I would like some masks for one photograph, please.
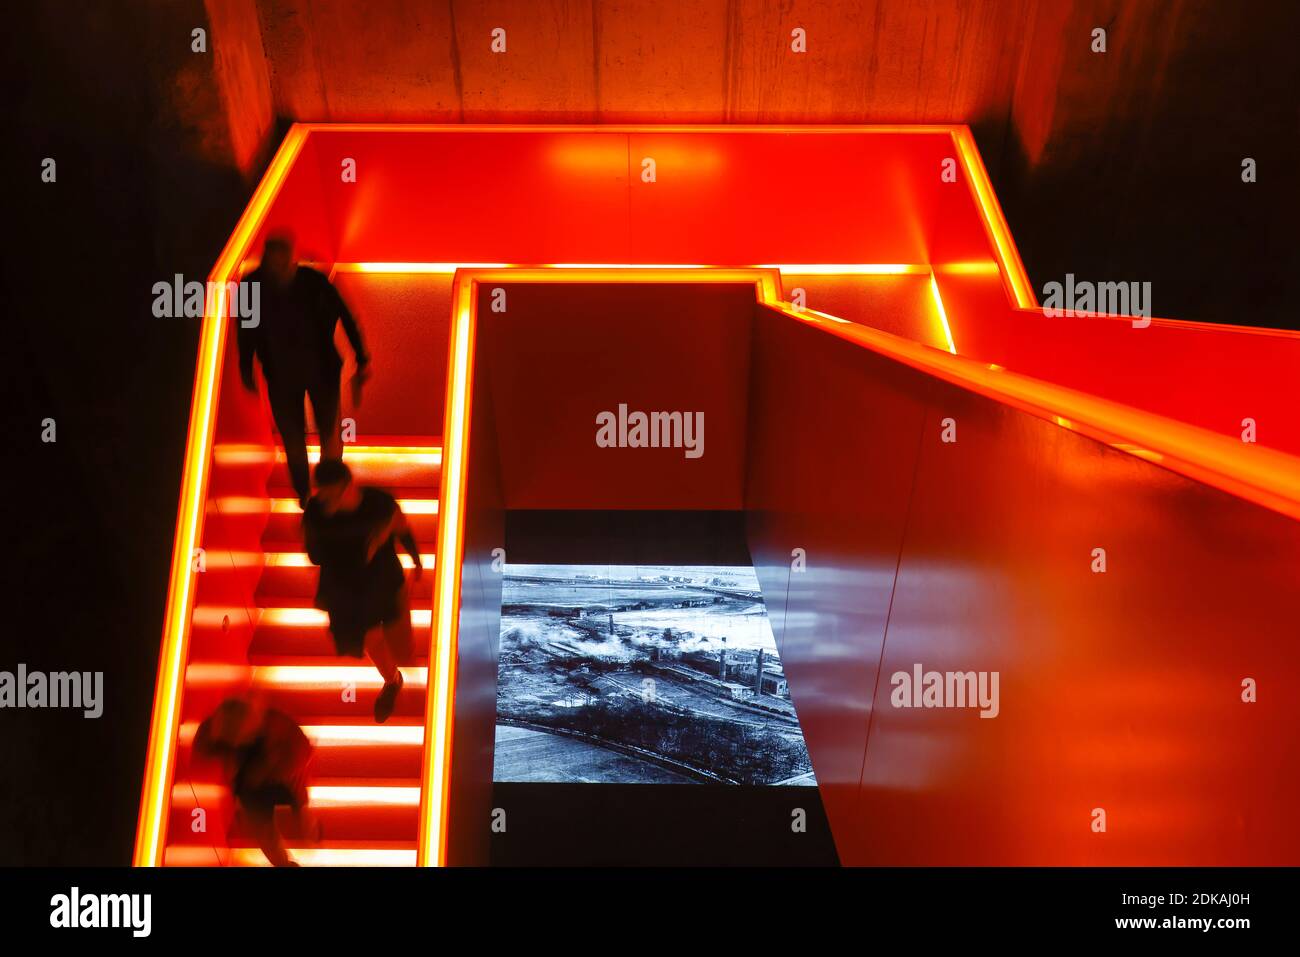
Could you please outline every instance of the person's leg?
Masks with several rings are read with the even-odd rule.
[[[280,433],[293,486],[301,504],[305,504],[311,493],[310,472],[306,450],[304,394],[306,390],[302,388],[278,387],[273,389],[268,384],[268,396],[274,421]]]
[[[342,460],[342,444],[339,419],[340,395],[339,381],[335,378],[312,386],[308,390],[312,404],[313,412],[321,443],[321,460]]]
[[[241,815],[250,837],[261,849],[271,864],[276,867],[290,866],[295,863],[284,848],[279,830],[274,821],[274,805],[266,805],[260,802],[240,804]]]
[[[368,631],[365,638],[365,650],[370,659],[384,679],[386,685],[398,681],[398,668],[382,626],[375,626]]]
[[[396,614],[383,624],[383,632],[390,654],[399,665],[411,665],[414,658],[414,642],[409,605],[408,588],[404,585],[400,591],[396,600]]]
[[[378,723],[385,723],[393,712],[397,697],[403,685],[403,678],[396,664],[383,627],[377,625],[366,634],[366,651],[384,678],[385,684],[377,698],[374,707],[374,716]]]

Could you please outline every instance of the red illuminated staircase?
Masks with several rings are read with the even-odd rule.
[[[307,559],[300,533],[301,514],[292,491],[282,452],[278,452],[266,487],[272,506],[261,541],[265,562],[255,591],[256,617],[247,654],[252,686],[268,704],[296,718],[316,747],[309,794],[312,808],[323,829],[323,840],[315,847],[293,834],[288,817],[281,823],[291,855],[303,865],[415,865],[416,859],[432,581],[437,523],[441,451],[437,439],[387,436],[345,447],[344,459],[358,482],[382,487],[394,494],[407,514],[421,548],[426,574],[410,586],[417,661],[403,670],[405,684],[392,717],[383,725],[375,724],[372,705],[383,683],[369,659],[338,658],[327,630],[325,613],[312,607],[319,571]],[[222,789],[209,781],[188,776],[189,752],[197,725],[211,706],[211,696],[187,694],[181,724],[176,780],[173,787],[165,861],[169,865],[266,865],[265,856],[236,827],[227,835]],[[192,654],[187,671],[186,690],[203,677],[204,660]],[[195,834],[191,825],[196,805],[209,811],[209,831]],[[354,701],[345,700],[344,687],[355,681]]]

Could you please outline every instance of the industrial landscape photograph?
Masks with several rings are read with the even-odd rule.
[[[503,582],[494,778],[498,781],[613,783],[710,783],[761,785],[815,785],[815,778],[753,568],[507,565]]]

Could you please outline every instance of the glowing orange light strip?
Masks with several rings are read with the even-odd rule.
[[[987,232],[996,252],[1002,275],[1014,302],[1020,308],[1037,308],[1037,301],[1023,264],[993,189],[975,141],[968,127],[962,126],[952,129],[952,136]]]
[[[736,133],[759,134],[799,133],[866,134],[951,134],[956,130],[965,128],[946,124],[916,125],[864,125],[842,124],[812,125],[752,125],[614,124],[431,124],[381,123],[307,123],[297,125],[310,132],[328,133],[384,132],[411,133],[447,132],[452,133],[535,133],[539,132],[637,134],[680,133]]]
[[[271,686],[315,687],[334,687],[345,682],[361,687],[381,687],[385,681],[375,668],[367,665],[267,665],[252,667],[252,674],[255,684]],[[407,686],[414,688],[424,685],[428,669],[416,667],[400,667],[400,671]],[[190,668],[201,668],[200,664]]]
[[[955,356],[957,353],[945,309],[935,277],[932,272],[929,280],[930,290],[942,328],[949,352]]]
[[[398,806],[418,806],[419,789],[415,786],[384,784],[326,784],[307,786],[309,804],[314,808],[331,807]],[[197,799],[200,804],[214,805],[225,793],[225,787],[205,782],[194,782],[189,784],[176,784],[173,789],[173,800],[182,802],[189,799]]]
[[[266,567],[299,568],[313,567],[313,564],[305,552],[270,552],[264,553]],[[431,554],[421,554],[422,565],[426,570],[431,569],[435,566],[435,556]],[[403,567],[409,569],[414,568],[414,563],[408,554],[402,553],[399,557],[399,561]]]
[[[303,725],[302,730],[314,745],[331,747],[350,746],[421,746],[424,739],[424,725],[405,725],[390,723],[383,725],[368,724],[364,725],[336,724]],[[199,721],[187,721],[182,724],[180,730],[180,741],[192,742],[199,725]]]
[[[435,551],[441,558],[435,571],[430,669],[422,775],[420,829],[417,841],[417,866],[445,865],[446,857],[455,679],[454,666],[457,658],[459,594],[464,522],[463,497],[467,475],[466,460],[473,366],[472,350],[475,333],[472,272],[458,273],[453,287],[452,310],[453,321],[443,440],[444,456],[439,499],[441,511]]]
[[[911,276],[928,275],[932,269],[929,265],[921,264],[886,263],[841,263],[819,264],[761,264],[753,268],[778,270],[783,274],[797,276],[824,275],[831,276],[850,276],[855,275],[888,276],[907,275]]]
[[[437,499],[419,499],[403,498],[397,501],[403,512],[409,515],[429,515],[438,514],[439,506]],[[230,510],[234,512],[247,511],[259,511],[265,507],[265,499],[229,497],[224,500],[231,503]],[[277,514],[300,514],[302,510],[296,499],[288,498],[275,498],[270,500],[270,512]]]
[[[736,266],[697,264],[567,263],[543,264],[396,262],[351,262],[334,264],[335,272],[374,274],[452,274],[461,269],[484,270],[525,269],[595,270],[627,269],[662,269],[667,270],[737,268],[775,269],[791,275],[816,275],[839,276],[863,275],[878,276],[901,275],[929,275],[931,266],[924,264],[890,263],[845,263],[769,264]],[[974,271],[983,271],[984,263],[954,264],[954,267],[967,267]],[[996,272],[996,264],[989,262],[988,266]]]
[[[295,126],[286,136],[208,278],[220,291],[205,313],[200,341],[167,600],[133,860],[135,866],[162,865],[166,825],[188,640],[193,583],[192,555],[197,543],[208,475],[215,420],[218,380],[226,338],[225,299],[226,283],[238,275],[238,267],[307,139],[307,130]]]
[[[409,464],[436,466],[441,463],[441,448],[434,446],[396,446],[358,445],[344,444],[344,454],[348,460],[373,463],[394,461]],[[222,443],[215,446],[212,459],[218,464],[235,466],[264,464],[269,461],[285,462],[286,456],[282,449],[271,450],[263,446],[235,443]],[[319,458],[320,446],[309,444],[306,449],[310,458]]]
[[[408,464],[431,465],[435,466],[441,463],[442,449],[435,446],[392,446],[352,445],[343,445],[345,458],[354,461],[377,462],[392,460]],[[308,445],[309,456],[319,458],[321,448],[317,445]],[[284,452],[281,448],[277,453],[277,460],[286,460]]]
[[[409,867],[415,863],[416,852],[408,848],[359,847],[355,848],[298,848],[290,846],[288,850],[293,858],[302,866],[323,867]],[[170,866],[210,866],[214,863],[212,846],[206,845],[177,845],[168,849],[166,863]],[[270,865],[261,850],[254,848],[229,848],[229,865],[245,867],[262,867]]]
[[[293,627],[324,627],[328,625],[327,613],[318,609],[306,607],[276,607],[263,609],[259,621],[263,624]],[[417,627],[430,625],[431,611],[427,609],[411,609],[412,626]]]

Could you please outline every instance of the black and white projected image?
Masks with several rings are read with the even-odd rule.
[[[669,567],[558,565],[506,565],[500,635],[494,780],[505,782],[632,783],[714,783],[756,785],[815,785],[814,774],[753,568],[747,567]]]

